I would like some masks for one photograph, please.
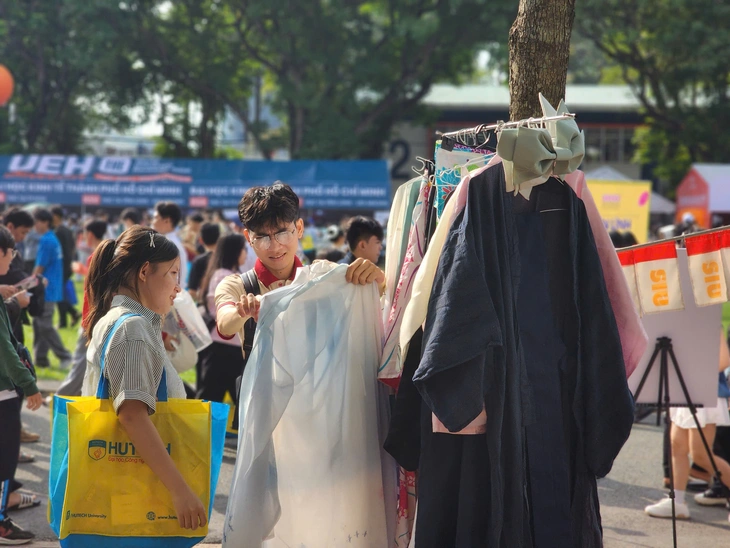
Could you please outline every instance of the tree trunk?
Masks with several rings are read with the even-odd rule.
[[[510,93],[510,119],[516,120],[543,115],[538,96],[540,92],[556,107],[560,100],[564,98],[570,49],[570,39],[575,13],[575,0],[520,0],[518,14],[510,32],[509,45]]]
[[[216,142],[215,144],[216,132],[215,128],[216,122],[216,105],[215,101],[209,98],[201,98],[202,110],[202,116],[199,128],[199,152],[198,157],[203,158],[214,158],[216,150]]]

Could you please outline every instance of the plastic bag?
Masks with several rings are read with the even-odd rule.
[[[187,291],[183,291],[178,294],[173,303],[172,313],[177,323],[180,330],[190,341],[195,348],[196,352],[199,352],[212,344],[212,339],[209,331],[191,295]]]

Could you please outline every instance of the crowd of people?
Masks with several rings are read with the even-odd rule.
[[[257,300],[246,301],[247,293],[260,294],[292,280],[295,267],[320,259],[351,265],[353,283],[370,283],[376,278],[383,255],[384,230],[376,220],[359,215],[340,224],[318,227],[298,219],[298,200],[289,187],[280,184],[249,194],[249,213],[239,212],[242,224],[225,221],[217,211],[195,211],[186,216],[177,203],[160,202],[151,213],[127,207],[114,222],[104,209],[85,216],[67,215],[62,206],[32,209],[10,208],[3,213],[0,231],[0,294],[4,300],[0,314],[0,422],[4,442],[0,451],[0,544],[28,542],[34,535],[13,522],[8,512],[36,506],[42,502],[35,494],[24,491],[14,476],[18,465],[34,459],[21,449],[21,443],[33,443],[41,437],[23,427],[19,416],[24,397],[32,411],[50,402],[51,395],[42,402],[35,379],[35,368],[50,367],[49,354],[54,354],[68,375],[55,392],[63,396],[82,396],[94,386],[94,372],[86,369],[99,342],[94,340],[94,328],[122,310],[142,311],[143,316],[167,315],[176,292],[187,288],[207,324],[213,343],[199,354],[196,367],[196,387],[181,382],[174,370],[167,371],[169,396],[223,401],[227,393],[235,401],[237,379],[242,375],[252,336],[237,328],[222,332],[216,323],[220,306],[216,306],[216,292],[232,290],[243,297],[234,310],[242,321],[256,316]],[[120,420],[135,444],[168,487],[190,524],[195,514],[204,522],[198,503],[174,473],[154,443],[142,441],[151,426],[139,418],[154,408],[155,387],[124,384],[149,375],[122,374],[123,362],[106,366],[113,398]],[[65,347],[59,329],[79,328],[73,353]],[[148,349],[154,349],[157,340],[142,323],[137,331]],[[23,324],[33,327],[33,353],[26,351]],[[74,280],[87,279],[79,310]],[[258,283],[252,291],[241,285],[242,272]],[[173,339],[159,333],[164,351],[174,351]],[[142,367],[153,367],[160,355],[152,350]],[[262,203],[270,203],[275,217],[261,216]],[[165,276],[157,277],[157,262],[169,263]],[[151,394],[149,399],[124,396],[131,393]],[[272,259],[271,250],[282,253]],[[131,322],[126,336],[135,329]]]

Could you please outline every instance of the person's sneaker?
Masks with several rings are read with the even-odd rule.
[[[7,518],[0,522],[0,545],[20,545],[29,543],[35,536],[32,532],[26,531],[13,522],[11,518]]]
[[[21,430],[21,434],[20,438],[22,443],[32,443],[40,441],[40,435],[36,433],[28,431],[23,427]]]
[[[31,463],[35,461],[35,457],[31,454],[25,452],[21,450],[19,453],[18,462],[20,464]]]
[[[721,506],[726,504],[728,498],[730,498],[730,490],[721,483],[716,481],[715,480],[710,488],[694,497],[697,504],[705,506]]]
[[[657,503],[645,507],[645,513],[653,517],[662,518],[672,518],[672,500],[667,497]],[[677,519],[690,519],[690,513],[686,503],[679,503],[675,502],[675,514]]]

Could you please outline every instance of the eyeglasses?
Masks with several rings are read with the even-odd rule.
[[[272,235],[266,235],[251,239],[251,245],[258,250],[267,250],[271,247],[272,239],[271,241]],[[275,233],[273,236],[280,245],[288,245],[291,241],[296,231],[296,228],[289,230],[285,230]]]

